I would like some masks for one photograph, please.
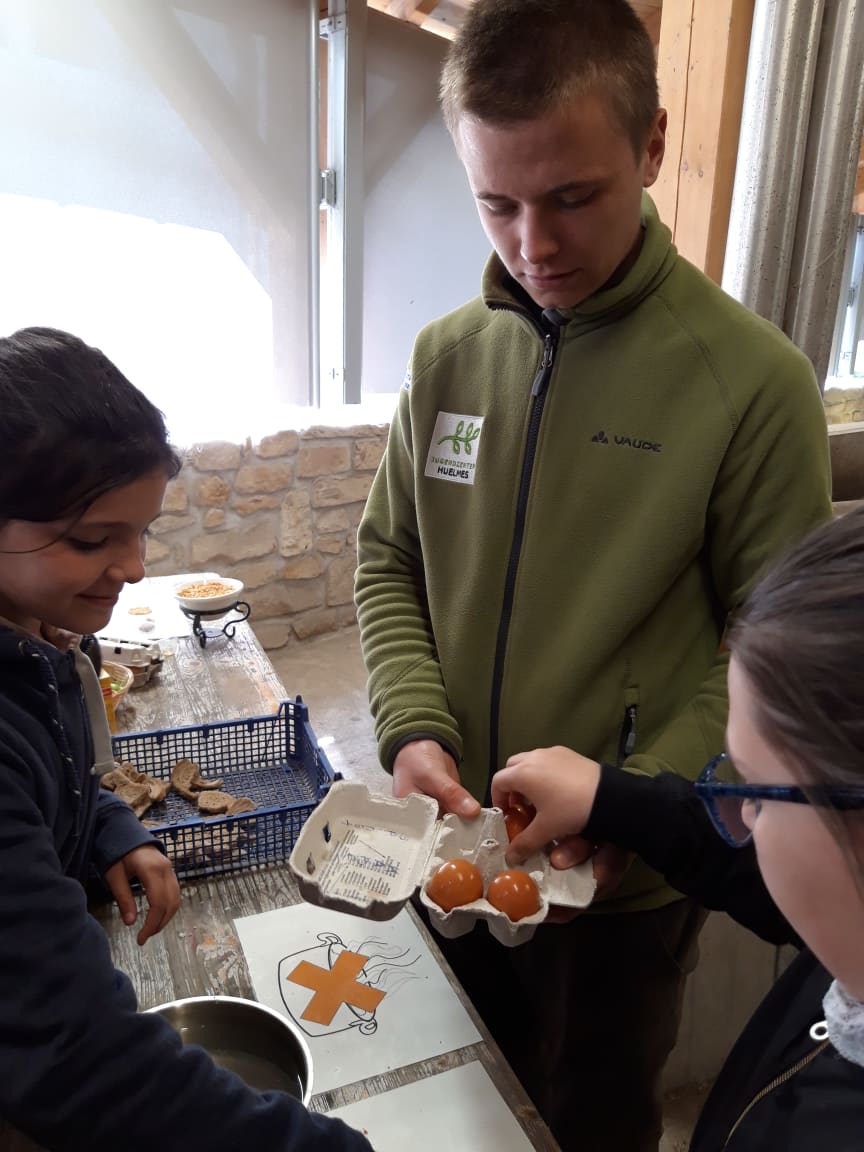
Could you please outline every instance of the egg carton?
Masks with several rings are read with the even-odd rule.
[[[160,670],[163,660],[162,652],[158,643],[111,638],[100,636],[99,642],[102,659],[112,661],[130,669],[133,675],[132,689],[140,687],[147,683]]]
[[[426,895],[426,885],[441,863],[458,857],[475,863],[483,876],[485,892],[493,876],[507,868],[505,857],[508,841],[502,809],[485,807],[474,821],[449,814],[438,820],[436,800],[415,793],[403,799],[370,794],[364,783],[337,782],[307,820],[288,860],[303,897],[309,903],[379,921],[393,918],[417,889],[436,929],[445,937],[454,938],[469,932],[478,920],[484,920],[493,936],[506,946],[518,946],[531,938],[553,904],[581,910],[591,903],[596,888],[591,861],[566,870],[554,869],[546,853],[536,853],[520,866],[538,885],[541,902],[539,912],[514,922],[483,898],[445,912]]]

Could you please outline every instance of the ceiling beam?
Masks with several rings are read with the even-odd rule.
[[[406,20],[421,25],[426,18],[438,4],[438,0],[391,0],[386,9],[387,14],[399,19]]]
[[[452,39],[458,30],[464,17],[475,0],[368,0],[368,6],[391,17],[415,24],[430,32]],[[645,25],[656,49],[659,43],[663,0],[631,0],[631,5]]]
[[[660,40],[661,20],[663,4],[662,0],[630,0],[632,7],[645,25],[653,44],[657,47]]]

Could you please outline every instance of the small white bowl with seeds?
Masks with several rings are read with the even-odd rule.
[[[187,612],[198,613],[206,613],[229,609],[239,600],[244,587],[243,581],[236,579],[209,575],[201,578],[187,578],[175,585],[174,594],[181,607]]]

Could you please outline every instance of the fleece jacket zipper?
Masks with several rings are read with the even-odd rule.
[[[784,1084],[819,1056],[830,1045],[830,1040],[826,1039],[804,1057],[776,1077],[753,1097],[741,1113],[729,1132],[722,1149],[726,1149],[742,1122],[753,1108],[757,1104],[776,1089]]]
[[[544,341],[541,361],[531,387],[532,405],[521,472],[512,540],[506,573],[504,593],[496,643],[491,690],[490,715],[489,771],[486,788],[485,804],[491,803],[491,777],[497,769],[499,738],[500,700],[509,628],[512,612],[516,579],[524,535],[527,507],[540,428],[549,384],[552,374],[562,326],[566,321],[553,309],[543,311],[543,325],[537,327]]]

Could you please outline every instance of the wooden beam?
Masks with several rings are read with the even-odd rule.
[[[435,11],[441,0],[367,0],[369,7],[403,21],[409,21],[437,34],[452,38],[458,26],[453,24],[451,20],[442,20],[436,16]],[[663,0],[631,0],[632,6],[643,21],[656,48],[659,43]],[[471,7],[473,0],[449,0],[447,7],[451,9],[455,8],[465,12]],[[327,15],[327,4],[322,2],[322,14]]]
[[[432,15],[425,18],[420,26],[424,31],[432,33],[446,39],[450,40],[454,40],[458,31],[458,27],[452,23],[441,20]]]
[[[862,148],[858,165],[857,176],[852,212],[858,214],[864,214],[864,140],[862,140]]]
[[[661,27],[661,19],[663,4],[663,0],[631,0],[631,5],[644,24],[656,49],[659,43]]]
[[[755,0],[714,0],[709,4],[695,0],[664,0],[658,58],[658,73],[661,101],[669,114],[666,159],[653,192],[662,218],[671,229],[679,251],[719,283],[721,279],[736,163],[747,63]]]
[[[453,39],[472,0],[367,0],[368,6],[386,15],[407,23],[412,23],[426,31],[449,39]]]
[[[665,157],[658,179],[651,191],[661,217],[675,237],[679,189],[679,174],[682,157],[689,74],[690,45],[692,32],[694,0],[665,0],[658,53],[658,77],[661,105],[666,109],[668,116]]]
[[[439,0],[391,0],[386,9],[387,14],[399,19],[410,21],[420,25],[436,6]]]

